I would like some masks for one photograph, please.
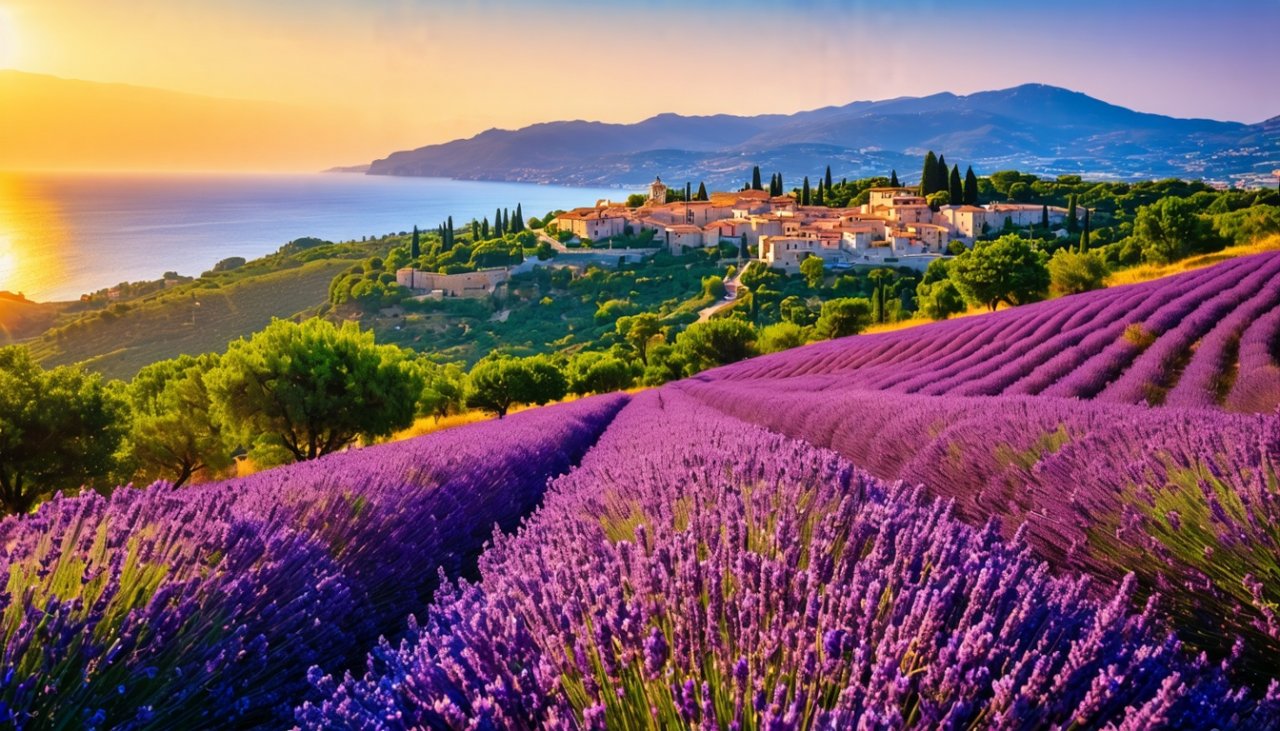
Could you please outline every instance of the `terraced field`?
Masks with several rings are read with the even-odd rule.
[[[1037,395],[1118,403],[1220,408],[1244,412],[1270,412],[1280,403],[1280,370],[1276,364],[1280,343],[1280,253],[1265,253],[1154,281],[1063,298],[1004,311],[895,332],[830,341],[729,366],[701,377],[716,380],[781,380],[810,375],[840,375],[844,383],[864,389],[913,394],[970,396]]]

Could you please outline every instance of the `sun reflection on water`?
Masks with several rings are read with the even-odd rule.
[[[57,205],[42,192],[39,185],[17,174],[0,174],[0,291],[20,292],[32,299],[41,299],[58,286],[65,264],[61,257],[69,251],[69,232]]]

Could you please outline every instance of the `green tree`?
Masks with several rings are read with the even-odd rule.
[[[24,346],[0,347],[0,506],[6,513],[20,514],[29,512],[41,497],[60,490],[73,490],[107,477],[115,466],[115,456],[128,423],[127,407],[123,399],[103,384],[100,376],[87,374],[78,368],[64,366],[45,371],[33,360]]]
[[[806,175],[803,180],[801,195],[801,205],[806,206],[811,205],[811,193],[809,180]]]
[[[816,290],[822,286],[825,276],[825,264],[821,257],[813,256],[809,256],[800,263],[800,272],[804,277],[809,287]]]
[[[631,316],[621,317],[616,321],[615,326],[616,333],[635,351],[642,364],[648,366],[648,352],[650,345],[662,330],[658,314],[647,312]]]
[[[519,202],[512,219],[512,233],[518,233],[524,230],[525,228],[522,210],[522,206]]]
[[[698,190],[694,200],[699,201],[705,201],[709,200],[708,192],[706,188],[705,183],[700,182]]]
[[[239,444],[252,445],[264,456],[284,452],[295,461],[313,459],[347,447],[359,438],[374,439],[411,425],[422,384],[412,372],[402,367],[404,353],[397,347],[376,345],[372,332],[362,332],[354,322],[336,326],[327,321],[313,318],[300,324],[277,319],[253,337],[232,342],[219,364],[205,375],[213,408],[213,415]]]
[[[919,311],[927,317],[934,320],[941,320],[946,319],[952,315],[963,313],[967,308],[963,297],[956,285],[948,277],[934,282],[921,282],[916,289]]]
[[[925,158],[922,171],[920,187],[920,196],[925,197],[940,190],[937,185],[936,177],[937,157],[933,151],[929,150]]]
[[[418,227],[415,225],[413,229],[410,250],[410,260],[416,262],[421,255],[420,240],[420,233]]]
[[[896,169],[891,171],[891,176],[889,185],[894,188],[901,187],[898,177],[896,173]]]
[[[465,374],[457,364],[438,364],[423,356],[405,361],[402,366],[412,372],[423,385],[416,403],[415,414],[421,417],[431,417],[436,421],[451,414],[460,413],[465,405]]]
[[[949,202],[958,206],[963,200],[964,196],[962,180],[957,166],[953,166],[950,172],[948,184]]]
[[[872,303],[864,298],[836,298],[823,303],[815,325],[815,334],[821,339],[832,339],[856,334],[866,329],[872,322]]]
[[[761,178],[761,172],[758,165],[753,167],[752,173],[751,188],[753,190],[763,190]]]
[[[626,201],[627,208],[637,208],[643,206],[648,199],[647,194],[641,193],[635,193],[629,195]]]
[[[757,333],[750,323],[734,318],[719,318],[692,324],[678,335],[674,344],[674,353],[684,364],[686,376],[706,369],[742,360],[756,354]]]
[[[702,287],[703,295],[715,299],[719,299],[725,296],[727,291],[723,278],[717,275],[710,275],[702,279]]]
[[[151,364],[138,372],[125,391],[132,415],[127,443],[129,455],[139,475],[148,480],[169,479],[178,488],[200,471],[218,472],[233,463],[231,446],[223,434],[222,425],[213,416],[205,375],[218,365],[218,356],[209,353],[198,358],[187,355]]]
[[[966,205],[976,206],[979,200],[978,191],[979,183],[976,175],[970,166],[966,171],[963,188],[963,203]]]
[[[879,323],[885,323],[887,319],[887,304],[889,295],[888,291],[896,280],[896,275],[892,270],[884,268],[878,268],[871,271],[867,276],[873,285],[873,297],[872,301],[873,311],[873,319]]]
[[[1067,231],[1073,233],[1077,230],[1078,226],[1077,216],[1078,206],[1078,196],[1074,193],[1069,196],[1065,223]]]
[[[1175,197],[1165,197],[1150,205],[1139,207],[1133,226],[1133,237],[1138,243],[1146,260],[1158,263],[1166,263],[1178,260],[1202,245],[1208,239],[1212,239],[1212,232],[1208,221],[1200,216],[1194,203],[1187,199]]]
[[[994,311],[1001,302],[1017,305],[1042,299],[1049,286],[1049,275],[1045,260],[1045,254],[1026,240],[1016,235],[1005,235],[995,240],[975,242],[974,247],[952,260],[949,265],[950,277],[968,301],[985,306]]]
[[[1090,210],[1085,207],[1084,214],[1084,218],[1079,245],[1079,250],[1081,253],[1090,251],[1091,222],[1090,221]]]
[[[807,341],[807,333],[805,328],[793,322],[787,321],[782,321],[764,327],[759,331],[758,346],[761,353],[769,353],[778,352],[801,346]]]
[[[1032,195],[1032,189],[1027,183],[1019,181],[1012,184],[1008,190],[1008,196],[1009,200],[1017,202],[1024,202],[1029,201]]]
[[[514,404],[542,404],[563,398],[567,391],[567,381],[560,369],[543,357],[516,358],[508,356],[492,356],[481,360],[473,367],[468,376],[468,405],[495,413],[500,419],[504,417]]]
[[[826,190],[830,190],[833,185],[832,174],[830,165],[827,165],[825,171],[824,180],[823,184]]]
[[[629,388],[634,382],[634,374],[630,365],[622,359],[606,353],[591,351],[587,351],[575,355],[569,365],[568,386],[569,392],[581,395],[612,392]]]
[[[1050,277],[1051,289],[1055,294],[1064,295],[1074,294],[1103,288],[1108,271],[1105,263],[1101,256],[1095,252],[1079,252],[1065,248],[1057,251],[1047,264]]]

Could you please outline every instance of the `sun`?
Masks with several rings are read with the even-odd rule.
[[[9,68],[15,64],[17,59],[17,33],[12,13],[10,9],[0,6],[0,69]]]

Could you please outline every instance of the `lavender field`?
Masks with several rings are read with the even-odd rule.
[[[855,336],[741,362],[638,395],[597,397],[216,484],[176,490],[165,485],[50,501],[33,515],[0,522],[0,722],[19,728],[593,729],[1094,728],[1280,729],[1280,255],[1270,253],[1164,279],[881,335]]]

